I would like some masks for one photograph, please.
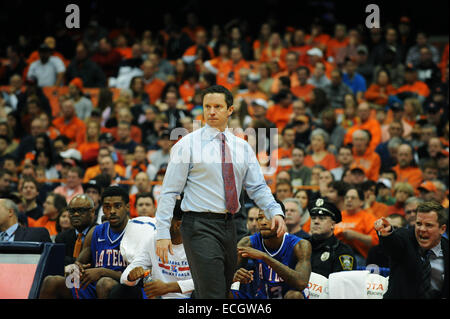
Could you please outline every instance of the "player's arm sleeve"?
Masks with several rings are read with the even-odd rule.
[[[276,215],[284,216],[281,207],[275,200],[272,194],[270,189],[267,185],[264,178],[262,171],[255,154],[251,147],[247,143],[246,152],[246,156],[248,156],[248,165],[246,173],[244,177],[243,184],[250,198],[255,202],[258,207],[264,211],[266,217],[270,219]]]
[[[180,195],[183,190],[187,180],[190,163],[190,151],[188,143],[182,139],[172,147],[170,159],[163,182],[162,189],[156,213],[156,240],[163,239],[170,239],[170,231],[169,231],[177,196]]]
[[[177,281],[177,283],[181,290],[181,293],[187,293],[194,290],[194,284],[193,279],[188,279],[190,280],[183,280]]]

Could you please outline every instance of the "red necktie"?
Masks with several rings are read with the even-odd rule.
[[[74,258],[78,258],[80,252],[82,247],[82,238],[83,234],[81,233],[79,233],[76,240],[74,248],[73,255]]]
[[[222,165],[222,173],[224,182],[226,207],[229,212],[233,214],[237,211],[239,203],[238,200],[236,188],[235,179],[230,151],[227,145],[226,146],[225,136],[222,132],[220,135],[221,143]]]

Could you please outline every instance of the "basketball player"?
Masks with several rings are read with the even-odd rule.
[[[116,186],[111,186],[106,188],[102,195],[103,211],[107,219],[104,223],[93,228],[89,231],[84,241],[82,250],[75,263],[66,267],[66,278],[59,276],[48,276],[44,279],[39,298],[44,299],[69,298],[80,299],[106,299],[111,289],[119,283],[120,277],[127,265],[120,252],[120,244],[128,221],[129,201],[129,196],[123,188]],[[77,197],[69,203],[69,214],[85,214],[94,209],[93,202],[85,198]]]
[[[194,289],[194,284],[191,276],[190,269],[184,248],[180,229],[181,225],[182,213],[180,206],[182,201],[179,198],[176,203],[170,229],[171,241],[173,245],[173,255],[169,254],[169,259],[167,263],[162,262],[156,254],[156,244],[154,232],[145,237],[143,245],[144,248],[141,252],[128,266],[122,274],[121,279],[121,283],[129,286],[137,285],[140,279],[145,277],[146,270],[151,270],[152,281],[144,284],[144,291],[147,298],[161,297],[165,299],[175,298],[180,299],[190,298],[191,293]]]
[[[258,213],[258,224],[260,231],[254,235],[245,237],[238,243],[238,265],[245,265],[245,261],[241,258],[250,258],[255,265],[254,270],[249,270],[242,267],[235,274],[233,281],[238,281],[242,284],[246,284],[251,283],[254,279],[260,281],[250,295],[244,296],[233,290],[233,298],[276,299],[303,299],[307,297],[307,287],[311,271],[310,256],[311,258],[311,246],[309,241],[287,233],[278,238],[275,230],[270,229],[271,221],[266,219],[263,210]]]

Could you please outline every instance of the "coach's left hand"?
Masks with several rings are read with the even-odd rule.
[[[277,229],[277,237],[281,237],[287,230],[287,228],[284,220],[282,216],[278,215],[277,215],[272,218],[272,223],[271,228],[272,230]]]

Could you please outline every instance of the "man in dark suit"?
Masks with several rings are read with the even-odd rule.
[[[75,247],[78,236],[80,236],[82,243],[86,235],[91,228],[97,224],[94,223],[94,219],[95,213],[94,208],[83,211],[74,211],[70,209],[70,204],[76,199],[83,202],[81,203],[87,208],[94,207],[94,202],[89,196],[85,194],[81,194],[74,197],[69,204],[69,214],[71,223],[74,228],[64,231],[58,234],[55,239],[55,243],[64,243],[66,248],[64,262],[65,266],[74,263],[77,257],[74,254]]]
[[[19,210],[16,204],[10,199],[2,198],[0,201],[0,242],[16,242],[20,241],[39,242],[51,242],[50,236],[48,230],[45,228],[35,227],[37,228],[29,228],[20,226],[18,222],[18,218]]]
[[[379,235],[381,247],[390,259],[390,267],[389,286],[384,298],[389,299],[423,299],[448,298],[448,270],[449,248],[448,239],[442,236],[446,230],[448,218],[443,207],[439,203],[431,201],[422,203],[417,207],[416,223],[414,227],[394,229],[385,217],[375,221],[375,228]]]

